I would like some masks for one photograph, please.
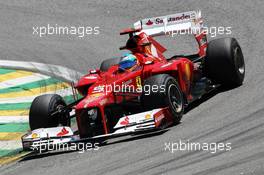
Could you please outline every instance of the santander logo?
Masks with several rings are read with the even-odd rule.
[[[146,25],[152,25],[154,23],[149,19],[147,23],[146,21]]]
[[[125,125],[125,126],[129,124],[129,118],[126,116],[124,120],[120,122],[121,125]]]
[[[69,132],[66,128],[62,127],[64,128],[56,135],[59,136],[63,136],[69,133]]]

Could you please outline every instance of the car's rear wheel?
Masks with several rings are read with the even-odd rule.
[[[147,79],[144,83],[144,93],[142,97],[142,101],[144,108],[148,110],[157,108],[166,107],[168,106],[172,114],[174,119],[174,123],[178,123],[181,119],[184,111],[184,100],[182,92],[175,78],[171,77],[170,75],[164,74],[158,74],[160,75],[155,75]],[[145,90],[148,89],[148,92]]]
[[[210,79],[227,87],[236,87],[242,85],[243,81],[244,81],[245,71],[245,66],[243,54],[241,48],[239,44],[235,38],[220,38],[209,42],[207,50],[207,55],[205,59],[204,69],[205,73]]]
[[[31,130],[42,128],[55,127],[60,125],[65,126],[70,126],[69,112],[64,112],[66,113],[60,114],[60,113],[53,116],[51,114],[63,107],[67,106],[66,105],[62,97],[56,94],[47,94],[36,97],[33,101],[30,108],[29,119],[29,123]]]

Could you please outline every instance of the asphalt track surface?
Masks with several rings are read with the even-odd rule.
[[[196,9],[201,9],[206,22],[208,26],[232,26],[232,35],[238,39],[244,53],[246,64],[246,75],[244,85],[238,88],[218,93],[201,103],[185,114],[181,124],[170,128],[167,132],[155,136],[133,139],[101,147],[98,151],[87,151],[83,154],[75,152],[60,154],[48,155],[18,162],[1,168],[0,174],[17,174],[21,175],[38,174],[160,174],[226,174],[231,175],[249,174],[260,175],[264,174],[264,97],[263,89],[264,85],[263,31],[264,25],[264,2],[260,0],[221,0],[216,1],[196,0],[191,1],[175,0],[127,1],[121,0],[97,1],[93,0],[71,1],[35,1],[31,0],[15,1],[0,1],[0,53],[1,59],[13,59],[63,65],[84,72],[89,68],[98,66],[103,59],[120,55],[118,48],[124,44],[125,38],[118,35],[119,31],[141,18],[168,14]],[[74,37],[51,37],[41,38],[32,35],[32,26],[56,23],[62,25],[83,25],[100,26],[100,36],[91,36],[81,39]],[[231,151],[222,151],[214,154],[204,151],[177,151],[173,153],[164,150],[164,142],[179,142],[179,140],[190,140],[190,142],[230,142],[232,147]],[[177,44],[171,45],[178,51],[185,51],[193,43],[179,40]],[[165,38],[162,43],[168,44]]]

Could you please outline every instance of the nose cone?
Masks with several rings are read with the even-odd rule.
[[[88,94],[82,101],[78,103],[75,107],[77,110],[80,109],[96,107],[103,106],[107,103],[113,103],[114,101],[113,95],[114,97],[113,90],[114,92],[115,82],[116,82],[118,78],[117,77],[113,78],[106,79],[106,78],[107,77],[103,76],[101,81],[92,85],[93,86],[89,87]]]
[[[108,95],[104,93],[95,93],[97,94],[93,94],[89,95],[76,105],[76,110],[81,109],[96,107],[103,106],[108,100]]]
[[[80,102],[76,105],[76,109],[82,109],[86,108],[99,107],[105,105],[108,101],[109,103],[109,99],[113,99],[110,97],[112,93],[112,86],[108,84],[95,84],[91,86],[88,91],[88,95]]]

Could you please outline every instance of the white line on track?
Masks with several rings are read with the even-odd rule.
[[[22,147],[21,141],[19,140],[12,140],[10,141],[0,141],[0,147],[1,149],[10,150],[14,150]]]
[[[1,82],[0,83],[0,89],[8,88],[12,87],[17,86],[28,83],[34,83],[35,81],[44,80],[50,78],[49,76],[43,75],[38,73],[34,73],[34,74],[29,76],[18,78],[8,80]]]
[[[39,94],[40,95],[30,96],[25,97],[9,98],[0,98],[0,104],[9,103],[17,103],[32,102],[36,96],[37,96],[45,94],[53,94],[55,93],[61,95],[62,97],[72,95],[72,89],[70,86],[69,88],[58,90],[54,92],[54,91],[47,92]]]
[[[29,121],[29,116],[27,115],[25,116],[0,116],[0,124],[11,123],[28,123]],[[73,111],[70,112],[70,115],[74,115],[75,113],[74,109]]]
[[[83,74],[74,70],[62,66],[56,65],[46,64],[34,62],[15,61],[5,60],[0,60],[0,67],[3,68],[14,69],[25,70],[40,73],[61,79],[68,82],[77,81]]]
[[[29,119],[27,115],[25,116],[0,116],[0,124],[9,123],[26,123],[30,120]]]

